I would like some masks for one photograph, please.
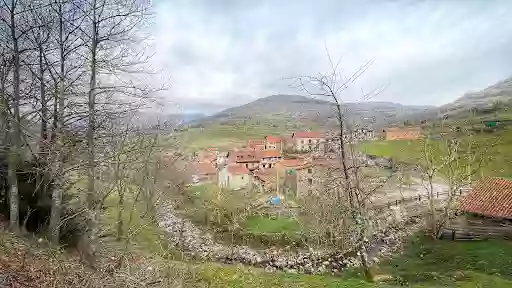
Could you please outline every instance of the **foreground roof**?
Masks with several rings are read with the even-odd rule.
[[[489,177],[481,180],[474,186],[469,194],[461,200],[459,207],[460,211],[480,214],[488,217],[512,219],[512,180],[495,177]]]

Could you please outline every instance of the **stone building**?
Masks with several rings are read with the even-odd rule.
[[[387,128],[383,130],[385,140],[416,140],[421,138],[422,136],[422,131],[420,127],[390,127],[392,128]]]

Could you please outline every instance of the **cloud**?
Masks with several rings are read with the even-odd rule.
[[[280,93],[300,93],[282,78],[326,72],[329,66],[325,46],[335,59],[342,57],[341,64],[347,75],[371,58],[376,62],[346,94],[346,101],[360,100],[360,89],[367,91],[389,82],[388,89],[373,100],[398,102],[406,104],[442,104],[453,100],[469,90],[480,89],[512,74],[512,23],[508,17],[512,12],[512,1],[344,1],[327,0],[323,1],[195,1],[177,0],[156,3],[157,16],[154,30],[157,46],[156,61],[164,65],[172,80],[172,88],[165,94],[168,99],[186,109],[214,112],[220,109],[249,102],[257,98]]]

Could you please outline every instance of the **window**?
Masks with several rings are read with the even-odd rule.
[[[312,185],[313,181],[313,179],[311,178],[308,179],[308,184],[311,185]]]
[[[244,180],[244,176],[241,176],[241,180]]]
[[[312,168],[308,168],[308,173],[311,174],[312,172]]]
[[[310,143],[311,145],[312,142],[311,138],[310,140],[309,138],[308,143]]]
[[[300,143],[303,144],[304,144],[304,140],[301,140]]]

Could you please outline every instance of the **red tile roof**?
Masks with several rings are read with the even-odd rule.
[[[296,132],[292,134],[292,138],[324,138],[324,137],[323,133],[310,131],[311,132]]]
[[[209,175],[214,174],[217,172],[215,167],[210,163],[202,162],[193,162],[192,165],[193,172],[202,175]]]
[[[266,141],[273,143],[279,143],[283,141],[283,138],[279,136],[266,136]]]
[[[279,164],[283,166],[289,167],[302,165],[306,163],[306,160],[300,159],[283,159]]]
[[[229,158],[230,162],[244,163],[255,162],[259,162],[261,159],[260,154],[258,154],[262,152],[258,151],[245,150],[242,150],[238,151],[234,151],[230,152]]]
[[[311,162],[310,164],[307,160],[301,159],[287,159],[280,161],[278,164],[282,167],[289,169],[291,168],[298,169],[303,169],[311,166]]]
[[[265,184],[271,183],[275,183],[276,181],[277,174],[275,169],[271,168],[269,169],[259,169],[254,171],[254,175],[259,179]]]
[[[228,166],[227,169],[228,173],[232,174],[233,175],[238,175],[249,174],[250,172],[245,166],[239,165],[241,166],[234,165],[232,166]]]
[[[461,200],[459,207],[461,211],[480,214],[489,217],[512,219],[512,180],[508,180],[496,177],[490,177],[481,180],[475,185],[470,193]]]
[[[384,129],[383,128],[384,132],[407,131],[421,131],[421,127],[389,127]]]
[[[281,152],[278,150],[265,150],[267,151],[263,151],[259,152],[261,158],[270,157],[279,157],[281,156]]]
[[[247,141],[247,146],[252,148],[253,147],[257,146],[258,145],[265,145],[265,140],[263,139],[252,139]]]

